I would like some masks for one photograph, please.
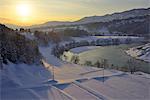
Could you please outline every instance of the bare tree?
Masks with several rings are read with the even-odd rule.
[[[106,59],[102,59],[101,62],[103,70],[103,83],[104,81],[104,71],[107,66],[108,68],[108,60]]]
[[[92,66],[92,62],[90,61],[85,61],[84,65],[91,66]]]
[[[79,57],[80,56],[74,55],[73,55],[71,59],[71,63],[72,62],[76,64],[78,64],[80,60]]]
[[[128,61],[127,59],[127,64],[128,68],[132,75],[133,73],[134,75],[134,73],[137,69],[137,63],[134,61],[136,60],[130,59]]]
[[[99,60],[98,59],[94,65],[95,67],[100,68],[101,68],[101,64]]]
[[[2,62],[3,64],[2,58],[0,53],[0,69],[3,69],[3,65]]]
[[[52,79],[55,80],[55,75],[54,73],[55,69],[54,71],[54,66],[52,66]]]

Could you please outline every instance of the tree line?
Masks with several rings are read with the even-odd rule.
[[[51,53],[55,56],[59,58],[60,58],[60,56],[65,52],[63,51],[68,51],[73,48],[85,46],[99,46],[114,45],[118,45],[122,43],[126,43],[127,44],[132,43],[132,39],[131,38],[127,38],[125,41],[125,42],[120,41],[120,39],[116,38],[112,39],[99,39],[90,41],[86,40],[84,40],[77,42],[74,40],[70,42],[63,45],[61,45],[58,43],[52,48],[52,52]]]
[[[17,63],[24,63],[28,64],[39,63],[40,61],[41,55],[38,49],[37,43],[35,41],[27,39],[26,37],[25,39],[25,36],[20,35],[18,32],[6,27],[5,25],[0,24],[0,55],[1,65],[3,64],[1,63],[7,64],[8,62]]]

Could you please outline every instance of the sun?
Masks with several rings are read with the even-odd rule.
[[[21,5],[17,5],[16,9],[17,7],[17,14],[23,17],[26,17],[30,15],[30,9],[29,5],[25,4],[19,4]]]

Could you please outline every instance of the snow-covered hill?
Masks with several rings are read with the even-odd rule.
[[[150,19],[149,18],[150,16],[145,14],[139,16],[138,15],[133,17],[129,17],[125,19],[121,19],[117,18],[116,19],[105,22],[99,21],[93,21],[89,23],[79,24],[78,25],[75,21],[76,24],[72,25],[73,23],[68,24],[59,26],[49,27],[43,27],[30,29],[33,31],[37,30],[45,32],[49,32],[52,31],[52,30],[61,34],[66,33],[66,30],[70,30],[74,31],[75,29],[78,30],[82,30],[89,34],[90,35],[121,35],[130,35],[139,36],[143,36],[147,37],[149,33],[149,27],[148,27]]]
[[[92,16],[83,18],[76,22],[84,24],[83,23],[85,24],[86,23],[101,22],[108,22],[114,20],[122,19],[126,19],[135,17],[148,15],[150,11],[150,8],[146,9],[135,9],[123,12],[111,14],[106,15],[102,16]]]
[[[148,44],[142,45],[137,47],[131,48],[125,52],[128,52],[126,53],[138,59],[144,60],[145,61],[150,62],[150,43],[146,43]]]

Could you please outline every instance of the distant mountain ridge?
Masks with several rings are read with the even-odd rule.
[[[135,17],[148,15],[150,12],[150,8],[142,8],[140,9],[133,9],[131,10],[118,13],[109,14],[102,16],[92,16],[83,18],[78,21],[77,22],[85,24],[86,23],[101,22],[106,22],[114,20],[125,19],[131,18]]]
[[[150,8],[142,8],[138,9],[134,9],[127,11],[117,13],[109,14],[102,16],[95,16],[85,17],[77,21],[72,22],[66,21],[68,22],[60,21],[50,21],[40,25],[36,25],[39,26],[43,27],[46,26],[51,26],[66,25],[73,25],[84,24],[98,22],[108,22],[113,20],[126,19],[133,17],[145,16],[149,14],[150,12]],[[31,27],[33,27],[32,25]]]
[[[126,19],[130,18],[143,16],[150,15],[149,12],[150,14],[150,8],[140,8],[138,9],[134,9],[130,10],[117,13],[109,14],[102,16],[93,16],[85,17],[77,21],[72,22],[68,21],[52,21],[46,22],[42,24],[40,24],[24,27],[25,28],[35,28],[48,27],[52,26],[67,25],[76,25],[85,24],[99,22],[108,22],[113,20]],[[7,26],[9,27],[12,25]]]
[[[72,23],[73,22],[65,21],[48,21],[50,22],[46,22],[42,24],[35,25],[29,26],[30,28],[41,27],[53,26],[64,25],[68,25]]]

